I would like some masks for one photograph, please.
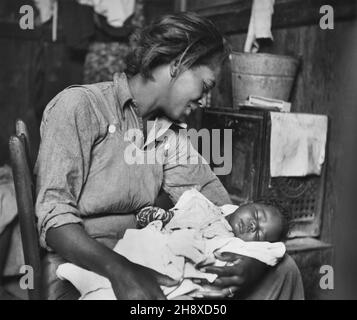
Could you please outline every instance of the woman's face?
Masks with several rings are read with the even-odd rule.
[[[167,95],[165,98],[161,108],[166,115],[173,120],[183,121],[190,113],[200,107],[205,107],[207,93],[215,86],[217,71],[213,71],[209,66],[198,66],[191,69],[185,70],[175,78],[173,78],[168,86]]]

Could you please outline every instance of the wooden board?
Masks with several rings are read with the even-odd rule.
[[[353,0],[331,0],[327,3],[323,0],[276,0],[274,8],[274,13],[272,23],[273,28],[280,28],[311,24],[317,24],[322,16],[319,11],[320,7],[327,4],[331,5],[334,9],[334,15],[335,21],[343,20],[353,18],[357,16],[357,3]],[[187,11],[195,11],[213,20],[221,31],[226,34],[246,32],[248,28],[251,10],[252,0],[217,0],[213,1],[205,0],[189,0],[187,3]]]

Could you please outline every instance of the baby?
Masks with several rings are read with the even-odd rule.
[[[182,295],[189,295],[193,297],[201,297],[204,290],[200,285],[195,283],[194,279],[205,279],[211,283],[216,279],[216,275],[199,271],[201,267],[208,265],[224,266],[226,263],[215,258],[217,253],[229,252],[248,256],[259,260],[273,267],[285,253],[285,247],[283,243],[277,241],[283,239],[287,232],[287,221],[285,212],[277,202],[265,200],[240,206],[227,205],[219,208],[211,202],[196,190],[192,189],[184,192],[173,209],[168,211],[155,207],[147,207],[140,210],[137,214],[138,226],[143,229],[128,229],[123,238],[119,241],[113,250],[135,263],[140,264],[180,281],[176,287],[162,287],[164,293],[169,300]],[[83,269],[71,264],[63,264],[58,267],[57,272],[58,278],[70,280],[80,292],[82,299],[116,299],[109,280],[94,273]]]
[[[223,213],[232,229],[234,236],[246,241],[261,241],[276,242],[285,240],[289,230],[290,220],[285,208],[277,199],[261,199],[254,202],[244,204],[238,207],[233,213],[227,212],[229,205],[223,207]],[[164,228],[175,215],[176,207],[167,211],[158,207],[150,206],[142,209],[136,214],[138,228],[143,228],[153,221],[159,220],[163,222]]]

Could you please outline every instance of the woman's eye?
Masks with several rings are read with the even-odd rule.
[[[208,94],[211,89],[211,87],[204,82],[202,88],[203,94]]]

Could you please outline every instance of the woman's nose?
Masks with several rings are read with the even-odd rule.
[[[207,104],[207,95],[204,95],[199,101],[199,107],[202,108],[206,108]]]

